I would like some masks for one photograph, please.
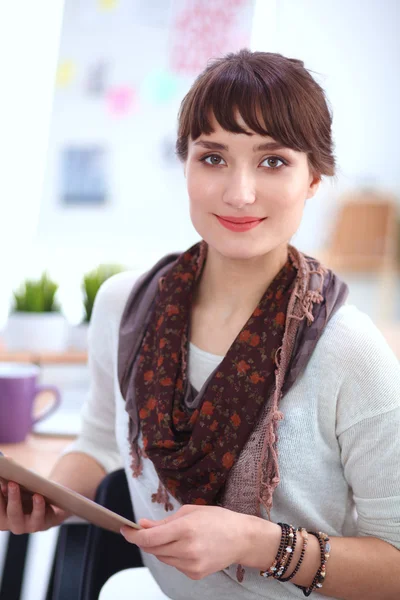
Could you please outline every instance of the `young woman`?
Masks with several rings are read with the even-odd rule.
[[[334,273],[289,244],[301,221],[305,202],[317,192],[322,177],[335,175],[330,113],[324,93],[300,61],[270,53],[241,51],[212,62],[195,82],[181,105],[177,146],[187,180],[191,219],[202,240],[184,253],[166,256],[138,281],[128,272],[109,279],[98,294],[90,331],[91,390],[83,413],[83,432],[60,459],[52,478],[91,497],[105,473],[125,466],[135,514],[144,530],[121,530],[128,541],[141,547],[143,558],[164,592],[173,599],[288,599],[316,592],[323,598],[394,600],[400,597],[400,443],[400,370],[397,360],[370,319],[346,301],[347,288]],[[43,529],[66,517],[45,506],[41,497],[31,515],[22,515],[18,489],[1,516],[4,527],[18,532]]]

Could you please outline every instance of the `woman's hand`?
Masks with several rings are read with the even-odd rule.
[[[121,529],[122,534],[128,542],[136,544],[146,553],[154,554],[160,561],[176,568],[193,580],[199,580],[234,563],[240,563],[244,566],[256,566],[258,557],[253,556],[253,544],[256,529],[265,528],[265,537],[263,537],[263,558],[266,562],[265,568],[269,567],[276,554],[280,538],[280,527],[260,518],[232,511],[221,507],[209,506],[184,505],[174,514],[160,521],[141,519],[139,523],[144,529],[138,530],[127,527]],[[275,536],[269,542],[268,533],[270,527],[279,529],[279,535],[274,528]]]
[[[38,494],[34,494],[21,490],[19,485],[13,482],[7,483],[1,480],[0,505],[0,531],[9,531],[17,535],[28,533],[33,533],[39,531],[44,531],[54,526],[61,524],[71,514],[55,506],[46,503],[44,497]]]

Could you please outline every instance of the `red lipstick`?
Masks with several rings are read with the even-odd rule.
[[[215,215],[221,225],[228,229],[232,231],[239,232],[244,232],[254,228],[263,221],[265,220],[265,218],[245,217],[239,217],[221,216]]]

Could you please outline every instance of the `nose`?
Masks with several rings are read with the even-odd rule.
[[[223,202],[234,208],[240,209],[247,205],[253,204],[256,199],[256,189],[254,177],[244,169],[235,172],[229,175],[226,184],[223,197]]]

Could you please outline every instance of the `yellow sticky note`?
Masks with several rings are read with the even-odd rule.
[[[118,0],[98,0],[99,7],[103,10],[112,10],[117,7],[118,1]]]
[[[75,64],[71,61],[64,61],[59,63],[57,71],[56,80],[56,84],[61,87],[65,87],[69,85],[73,79],[75,72]]]

